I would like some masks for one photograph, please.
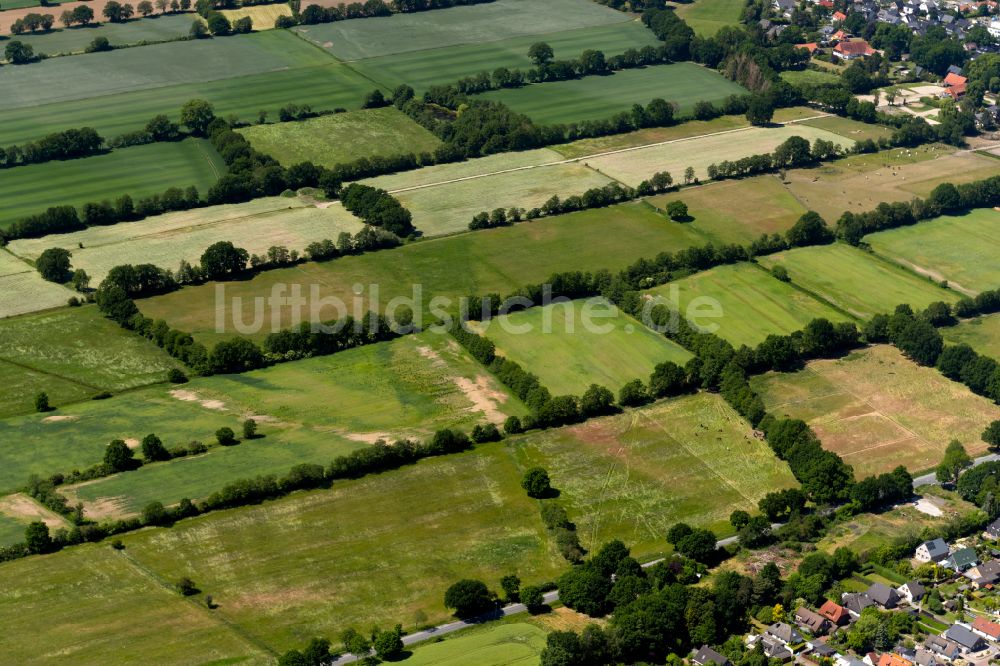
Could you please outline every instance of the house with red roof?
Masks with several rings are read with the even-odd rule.
[[[796,44],[795,47],[797,48],[804,49],[808,50],[811,55],[815,53],[818,48],[818,44],[814,42],[810,43]]]
[[[944,79],[942,84],[945,89],[944,93],[957,101],[965,94],[967,86],[967,78],[954,72],[949,72]]]
[[[819,614],[826,618],[832,623],[837,626],[844,624],[849,620],[849,612],[842,606],[832,601],[828,600],[819,608]]]
[[[837,10],[832,16],[832,20],[837,22],[841,22],[846,20],[847,16],[843,13]]]
[[[832,53],[837,57],[843,60],[853,60],[873,55],[876,51],[865,40],[860,39],[856,40],[842,41],[835,46]]]
[[[973,622],[971,627],[974,632],[994,641],[1000,640],[1000,624],[992,622],[981,616],[977,616]]]

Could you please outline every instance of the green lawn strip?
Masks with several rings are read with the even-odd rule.
[[[447,637],[440,641],[418,646],[404,662],[408,666],[530,666],[538,663],[541,652],[545,647],[547,633],[535,625],[518,622],[507,624],[491,624],[466,631],[455,637]]]

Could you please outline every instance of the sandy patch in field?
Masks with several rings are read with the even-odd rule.
[[[942,509],[930,499],[926,498],[920,498],[915,504],[915,508],[919,511],[928,515],[936,517],[940,517],[944,515]]]
[[[225,410],[225,402],[218,400],[206,400],[199,403],[204,407],[208,409],[216,410],[220,411]]]
[[[20,521],[30,522],[40,520],[51,528],[61,528],[67,526],[67,522],[60,516],[36,503],[33,499],[21,493],[11,495],[0,498],[0,513]]]
[[[176,399],[183,401],[194,401],[198,400],[197,394],[191,391],[178,389],[169,391],[170,395]]]
[[[391,433],[381,432],[374,432],[370,433],[347,433],[343,436],[352,441],[356,441],[368,444],[374,444],[380,440],[390,442],[395,438]]]
[[[114,519],[126,517],[133,514],[125,509],[126,503],[126,497],[103,497],[91,502],[84,502],[84,513],[86,517],[93,520]]]
[[[42,419],[42,422],[46,423],[61,422],[71,421],[75,421],[79,419],[79,415],[52,415]]]
[[[502,423],[507,416],[499,409],[499,404],[506,400],[506,395],[493,386],[491,378],[485,375],[478,375],[474,381],[461,377],[452,378],[456,385],[473,404],[473,410],[480,412],[491,422],[497,424]]]
[[[226,403],[220,400],[216,400],[212,399],[202,400],[198,394],[190,390],[178,389],[174,389],[168,393],[176,399],[187,402],[198,402],[204,408],[223,412],[226,408]]]
[[[131,449],[137,449],[140,445],[140,441],[135,438],[128,438],[123,440],[127,446]]]

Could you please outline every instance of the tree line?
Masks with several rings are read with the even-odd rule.
[[[395,13],[411,13],[460,6],[489,3],[495,0],[391,0],[387,2],[383,0],[366,0],[366,3],[354,2],[349,4],[324,7],[313,4],[308,5],[300,12],[293,9],[293,16],[279,16],[274,27],[278,29],[290,28],[300,24],[311,25],[360,18],[389,16]]]
[[[100,154],[104,151],[105,140],[92,128],[84,127],[77,129],[71,129],[50,134],[36,141],[18,145],[13,145],[6,148],[0,147],[0,167],[9,167],[46,162],[52,160],[63,160]]]

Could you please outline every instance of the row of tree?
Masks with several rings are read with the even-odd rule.
[[[104,150],[104,140],[93,128],[85,127],[78,129],[72,129],[50,134],[36,141],[18,145],[13,145],[6,148],[0,147],[0,167],[10,167],[28,164],[35,164],[52,160],[61,160],[96,155]]]
[[[363,2],[353,2],[348,4],[325,7],[313,4],[307,5],[302,11],[291,16],[282,16],[275,21],[275,29],[289,28],[299,24],[309,25],[361,18],[389,16],[394,13],[409,13],[449,7],[489,3],[495,0],[388,0],[367,0]]]

